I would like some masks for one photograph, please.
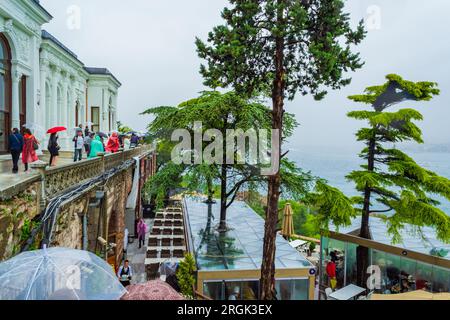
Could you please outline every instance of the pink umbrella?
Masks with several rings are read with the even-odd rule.
[[[181,294],[176,291],[168,284],[162,281],[158,280],[154,280],[143,284],[132,285],[127,287],[127,292],[120,300],[134,300],[138,301],[157,300],[185,300]]]

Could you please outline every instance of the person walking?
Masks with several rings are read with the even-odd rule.
[[[129,260],[125,260],[123,266],[120,267],[118,271],[117,275],[121,284],[125,287],[129,286],[133,275],[131,267],[129,265]]]
[[[57,165],[57,159],[58,161],[60,147],[58,143],[58,137],[57,133],[52,133],[54,134],[51,134],[48,145],[48,150],[50,154],[49,166],[54,167]]]
[[[106,152],[109,152],[114,153],[118,152],[120,146],[119,142],[118,135],[116,132],[113,132],[111,136],[108,140],[107,143],[106,148]]]
[[[91,144],[90,153],[88,158],[94,158],[98,156],[98,153],[103,152],[104,152],[104,148],[102,143],[101,140],[100,136],[96,135],[94,139],[92,140]]]
[[[94,136],[94,134],[92,133],[87,133],[89,134],[85,136],[84,141],[84,145],[87,156],[88,157],[89,157],[91,146],[92,140]]]
[[[39,149],[39,143],[35,137],[34,137],[29,129],[25,129],[23,139],[24,137],[24,142],[22,152],[22,161],[25,167],[25,172],[28,172],[29,168],[29,164],[38,161],[39,159],[35,151]]]
[[[140,219],[137,226],[137,230],[139,243],[139,249],[141,249],[143,244],[145,247],[145,237],[148,230],[147,226],[144,220],[142,219]]]
[[[82,157],[84,145],[83,131],[77,130],[77,134],[76,135],[73,139],[74,145],[74,162],[81,161],[82,161]]]
[[[24,142],[23,136],[22,136],[17,128],[12,129],[12,133],[9,137],[9,147],[12,158],[13,166],[12,173],[17,174],[19,170],[18,165],[19,158],[23,148]]]

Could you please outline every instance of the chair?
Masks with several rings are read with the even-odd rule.
[[[181,227],[182,225],[182,221],[180,220],[175,220],[173,223],[174,226]]]
[[[155,220],[154,225],[155,226],[163,226],[163,221],[161,220]]]
[[[158,251],[155,250],[151,250],[147,252],[147,258],[157,258]]]
[[[162,241],[162,246],[165,247],[170,247],[171,245],[171,239],[167,238],[163,238]]]
[[[148,246],[153,247],[159,246],[158,245],[158,239],[155,237],[150,237],[148,241]]]
[[[184,251],[182,250],[174,250],[173,253],[173,257],[178,258],[183,258],[184,256]]]
[[[154,264],[151,264],[147,266],[147,280],[153,280],[158,278],[158,274],[160,266],[160,264],[158,263]]]
[[[164,221],[164,226],[168,226],[169,227],[173,226],[173,222],[169,220],[165,220],[167,221]]]
[[[155,228],[151,231],[151,235],[160,235],[161,233],[161,229],[157,228]]]
[[[162,250],[161,253],[161,257],[162,259],[166,259],[171,257],[171,251],[169,250]]]
[[[173,234],[173,230],[171,229],[166,228],[166,229],[163,230],[163,235],[171,235]]]
[[[179,228],[175,228],[173,231],[173,234],[176,235],[182,235],[184,234],[183,229]]]
[[[179,238],[175,238],[174,240],[173,238],[173,245],[178,247],[183,246],[184,246],[184,240]]]

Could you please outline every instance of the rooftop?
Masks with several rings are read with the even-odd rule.
[[[227,212],[227,219],[230,230],[225,233],[218,233],[215,228],[219,224],[220,210],[220,204],[212,204],[209,211],[207,204],[203,203],[202,199],[186,198],[185,203],[189,225],[190,236],[192,241],[191,246],[194,250],[198,269],[202,271],[235,270],[253,270],[261,268],[263,248],[264,226],[264,220],[242,201],[236,201],[230,206]],[[276,269],[307,269],[314,268],[312,264],[295,249],[282,237],[278,235],[276,241]]]
[[[106,68],[86,67],[85,68],[84,64],[73,51],[68,48],[60,41],[54,36],[47,31],[46,30],[42,30],[42,39],[51,41],[77,61],[82,65],[85,71],[92,75],[102,75],[109,76],[115,80],[119,85],[121,85],[120,81]]]
[[[375,217],[371,217],[369,223],[373,241],[407,250],[413,251],[429,255],[433,255],[431,250],[436,249],[441,252],[446,253],[442,258],[450,260],[450,244],[446,244],[436,238],[436,233],[432,228],[426,227],[422,227],[423,234],[423,238],[419,235],[417,233],[412,225],[406,224],[404,229],[401,232],[402,242],[398,244],[392,244],[392,237],[389,236],[388,231],[388,227],[382,219]],[[342,227],[338,230],[334,227],[330,227],[331,231],[337,232],[343,234],[355,234],[360,228],[362,218],[358,217],[353,219],[351,225],[347,227]]]

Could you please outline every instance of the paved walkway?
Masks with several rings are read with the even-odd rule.
[[[146,272],[144,263],[146,258],[147,244],[151,229],[152,229],[154,220],[152,219],[146,219],[145,221],[148,227],[148,232],[147,232],[144,246],[139,250],[139,243],[138,239],[134,239],[133,243],[129,244],[128,243],[127,258],[130,262],[130,265],[133,271],[133,278],[131,282],[133,284],[145,283],[147,280]]]

